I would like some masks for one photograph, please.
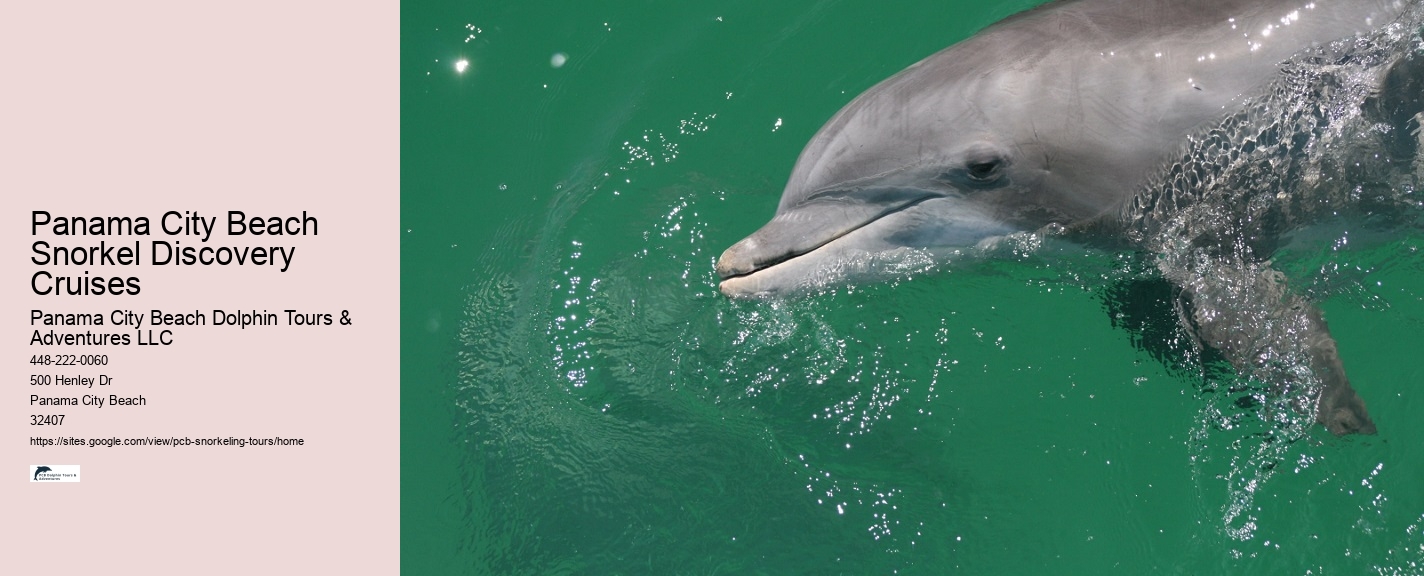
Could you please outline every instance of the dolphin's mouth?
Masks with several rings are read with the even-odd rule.
[[[913,194],[904,194],[905,190],[897,190],[902,199],[888,206],[884,204],[859,202],[842,198],[805,205],[778,215],[756,232],[727,249],[718,260],[716,269],[722,280],[720,287],[723,293],[733,297],[753,295],[738,287],[749,283],[743,281],[821,250],[828,245],[892,215],[906,211],[928,200],[943,197],[942,194],[919,191]]]

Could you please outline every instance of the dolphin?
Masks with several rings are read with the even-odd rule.
[[[1055,234],[1160,254],[1156,265],[1192,302],[1180,319],[1201,344],[1220,350],[1239,370],[1303,393],[1317,421],[1335,434],[1374,433],[1375,425],[1345,376],[1334,342],[1318,309],[1287,287],[1283,276],[1269,267],[1273,242],[1308,217],[1340,208],[1341,187],[1364,171],[1384,186],[1415,186],[1419,171],[1410,168],[1419,148],[1424,55],[1418,55],[1419,0],[1059,0],[1008,18],[911,66],[859,95],[829,120],[802,150],[772,220],[722,253],[716,265],[722,293],[732,297],[776,297],[894,273],[897,268],[878,264],[916,255],[947,261],[1016,234]],[[1352,140],[1340,134],[1350,126],[1372,135]],[[1326,148],[1352,151],[1352,158],[1321,153]],[[1379,170],[1360,169],[1359,158]]]

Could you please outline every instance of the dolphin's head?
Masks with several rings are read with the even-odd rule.
[[[1022,50],[1019,60],[988,61],[971,46],[960,45],[932,57],[879,84],[850,103],[820,130],[800,155],[774,217],[760,229],[726,250],[717,265],[722,291],[730,296],[773,295],[816,288],[856,277],[884,274],[871,263],[909,254],[954,255],[1014,232],[1034,231],[1050,224],[1072,224],[1100,214],[1112,200],[1097,192],[1114,188],[1110,167],[1097,169],[1073,148],[1072,115],[1065,115],[1049,102],[1058,96],[1043,78],[1041,50]]]

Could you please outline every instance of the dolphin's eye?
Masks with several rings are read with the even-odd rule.
[[[1007,168],[1011,163],[1008,156],[994,147],[983,146],[966,151],[961,157],[959,161],[951,164],[937,178],[963,191],[973,189],[991,189],[1007,184]]]
[[[965,174],[972,180],[979,182],[989,182],[996,178],[999,174],[1002,163],[996,159],[988,159],[970,162],[965,168]]]

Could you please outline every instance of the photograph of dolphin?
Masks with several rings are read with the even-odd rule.
[[[1376,433],[1365,403],[1352,387],[1320,310],[1271,266],[1271,256],[1298,230],[1323,218],[1354,214],[1362,218],[1417,218],[1424,94],[1424,52],[1419,39],[1423,9],[1419,0],[1061,0],[1009,17],[881,82],[854,99],[825,124],[800,153],[772,220],[725,251],[716,263],[722,293],[735,298],[770,298],[810,293],[844,284],[896,277],[895,259],[927,256],[940,263],[987,253],[1008,237],[1048,237],[1144,253],[1190,304],[1179,309],[1180,323],[1202,345],[1218,350],[1241,374],[1269,384],[1335,435]]]

